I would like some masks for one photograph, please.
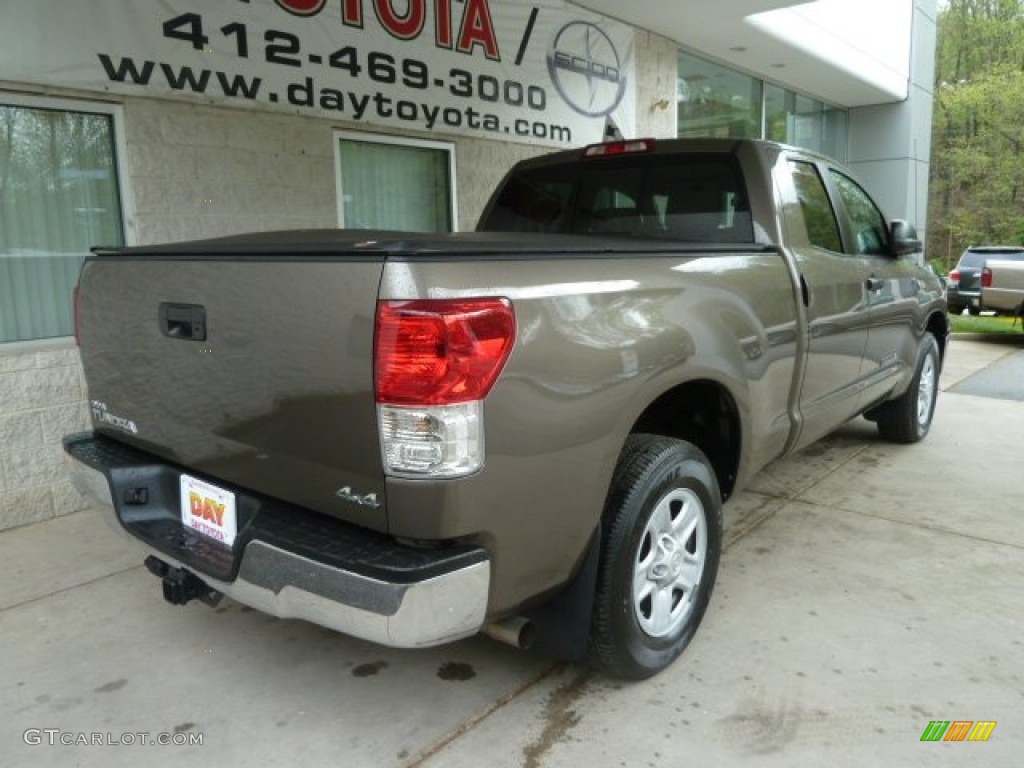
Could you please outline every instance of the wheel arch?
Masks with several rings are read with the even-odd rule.
[[[660,395],[643,410],[630,429],[628,434],[643,433],[685,440],[700,449],[707,457],[714,469],[723,500],[728,499],[736,485],[739,473],[743,442],[742,423],[736,399],[726,386],[712,379],[696,379],[680,383]]]
[[[741,461],[743,438],[740,408],[737,399],[726,385],[712,378],[695,378],[675,384],[654,397],[631,422],[615,452],[612,467],[617,463],[632,434],[648,434],[685,440],[700,449],[711,464],[724,502],[736,487]],[[605,533],[603,520],[598,519],[589,544],[581,554],[575,575],[570,582],[539,605],[523,612],[534,623],[536,631],[534,649],[575,662],[583,659],[589,643],[590,622],[598,575],[598,556]],[[611,471],[607,480],[611,484]]]

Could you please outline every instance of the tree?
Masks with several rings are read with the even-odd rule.
[[[1024,244],[1024,54],[1024,0],[949,0],[939,14],[931,182],[929,239],[932,256],[941,258],[949,268],[964,248],[972,244]]]

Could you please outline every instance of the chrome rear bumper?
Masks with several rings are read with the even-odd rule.
[[[236,579],[227,582],[199,573],[194,574],[213,589],[237,601],[273,616],[306,620],[352,636],[393,647],[424,647],[447,643],[480,632],[485,622],[491,565],[487,559],[428,578],[400,583],[379,580],[335,565],[318,561],[255,538],[244,546]],[[110,525],[145,551],[172,566],[196,572],[167,554],[138,540],[120,523],[106,474],[70,455],[66,456],[73,484],[104,516]]]

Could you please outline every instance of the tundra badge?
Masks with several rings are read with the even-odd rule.
[[[109,411],[108,407],[104,402],[93,400],[91,403],[91,411],[94,422],[105,424],[112,426],[132,434],[137,434],[139,430],[135,422],[129,419],[114,414]]]

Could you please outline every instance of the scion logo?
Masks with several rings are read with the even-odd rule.
[[[589,22],[575,21],[565,25],[554,36],[547,56],[548,68],[553,84],[566,102],[579,114],[590,117],[608,116],[621,103],[626,87],[626,77],[622,70],[623,63],[613,42],[601,28]]]

